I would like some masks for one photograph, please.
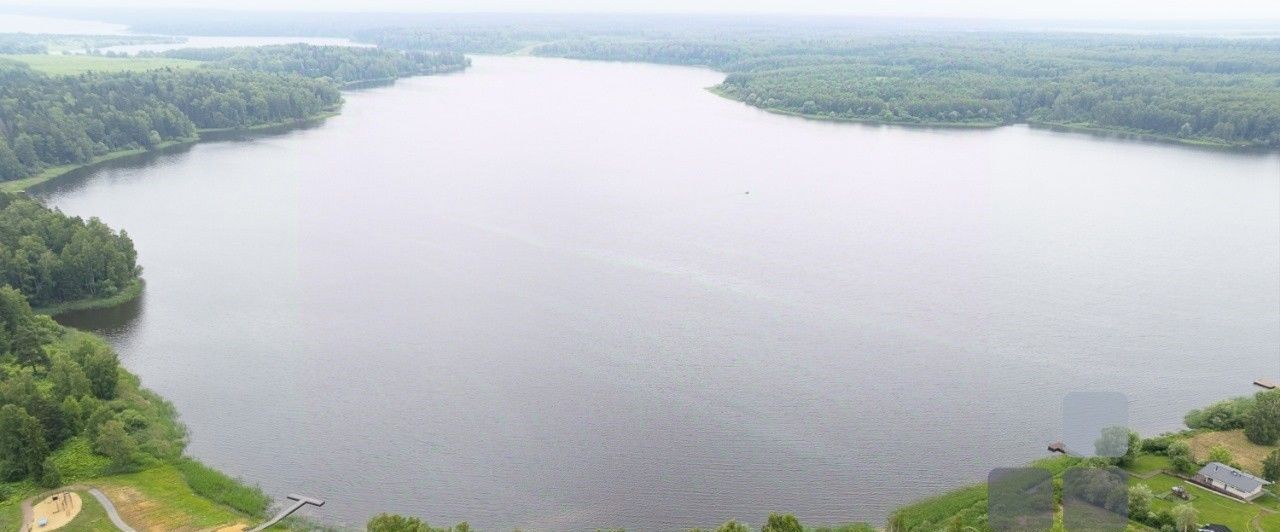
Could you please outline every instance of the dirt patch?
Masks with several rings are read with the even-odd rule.
[[[1187,440],[1195,459],[1202,462],[1207,460],[1210,450],[1217,445],[1222,445],[1231,451],[1235,461],[1246,471],[1256,475],[1261,474],[1262,462],[1269,453],[1278,448],[1273,446],[1260,446],[1248,441],[1241,429],[1232,431],[1210,432],[1199,434]]]
[[[82,501],[78,494],[69,491],[56,493],[46,498],[33,506],[33,520],[29,529],[33,530],[48,531],[57,529],[71,522],[80,512],[82,508]]]

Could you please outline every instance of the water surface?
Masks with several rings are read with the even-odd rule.
[[[898,505],[1039,457],[1058,435],[1062,396],[1071,391],[1122,391],[1130,396],[1132,424],[1148,434],[1177,427],[1185,410],[1250,390],[1251,380],[1280,373],[1280,155],[1227,153],[1012,127],[982,131],[910,129],[826,123],[773,115],[706,93],[722,75],[694,68],[480,56],[465,74],[403,80],[393,86],[349,93],[343,114],[311,129],[235,142],[207,143],[132,165],[105,169],[46,191],[53,205],[127,229],[137,244],[148,284],[144,298],[130,307],[67,319],[105,333],[145,383],[173,401],[193,431],[190,453],[281,496],[297,491],[329,499],[319,517],[356,525],[377,511],[411,512],[439,525],[465,520],[486,530],[680,529],[737,518],[758,524],[769,511],[791,511],[812,522],[882,521]]]

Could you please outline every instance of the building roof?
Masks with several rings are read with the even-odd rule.
[[[1199,529],[1200,532],[1232,532],[1230,528],[1224,525],[1216,524],[1210,524],[1204,526]]]
[[[1199,475],[1222,483],[1234,489],[1244,493],[1251,493],[1269,482],[1226,465],[1216,462],[1211,462],[1199,471]]]

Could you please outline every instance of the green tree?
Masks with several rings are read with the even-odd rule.
[[[1139,483],[1128,490],[1128,514],[1131,518],[1139,520],[1145,520],[1151,510],[1151,505],[1154,495],[1150,487],[1145,484]]]
[[[14,480],[40,475],[42,465],[49,452],[43,429],[39,420],[32,416],[22,407],[12,404],[7,404],[0,408],[0,476],[7,480]]]
[[[366,528],[368,532],[454,532],[449,529],[433,528],[424,521],[418,518],[386,513],[375,516],[368,522]],[[462,531],[469,530],[469,526],[463,523],[458,526]]]
[[[135,454],[137,450],[137,444],[133,437],[128,434],[120,420],[112,419],[103,424],[99,429],[95,444],[95,450],[111,459],[112,465],[115,469],[127,469],[135,464]]]
[[[1197,465],[1192,456],[1190,447],[1185,441],[1179,440],[1170,444],[1167,450],[1167,455],[1170,457],[1171,463],[1178,472],[1185,474],[1194,473]]]
[[[43,463],[40,477],[38,483],[45,488],[55,488],[63,485],[63,479],[60,470],[51,458],[46,458]]]
[[[1252,442],[1259,445],[1274,445],[1280,441],[1280,389],[1258,393],[1255,397],[1255,405],[1246,422],[1245,431],[1246,437]]]
[[[768,517],[765,524],[761,529],[761,532],[803,532],[803,528],[797,518],[791,514],[785,514],[771,513]]]
[[[53,383],[52,389],[54,398],[60,400],[67,398],[79,397],[91,393],[91,382],[77,363],[68,356],[60,354],[53,357],[48,379]]]
[[[93,395],[102,399],[110,399],[115,398],[119,375],[119,366],[118,359],[114,352],[104,346],[100,346],[87,354],[83,363],[83,370],[91,384]]]
[[[750,532],[750,528],[745,524],[738,522],[735,520],[731,520],[724,523],[717,528],[715,532]]]
[[[1262,474],[1264,479],[1274,482],[1280,482],[1280,450],[1274,450],[1264,459],[1263,463]]]
[[[1174,507],[1171,512],[1173,516],[1177,532],[1193,532],[1198,529],[1198,525],[1197,521],[1199,516],[1197,511],[1190,503],[1185,503]]]

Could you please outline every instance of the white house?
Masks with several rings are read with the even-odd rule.
[[[1196,482],[1228,495],[1247,501],[1251,501],[1262,494],[1264,486],[1270,484],[1270,482],[1217,462],[1211,462],[1201,469],[1194,478]]]

